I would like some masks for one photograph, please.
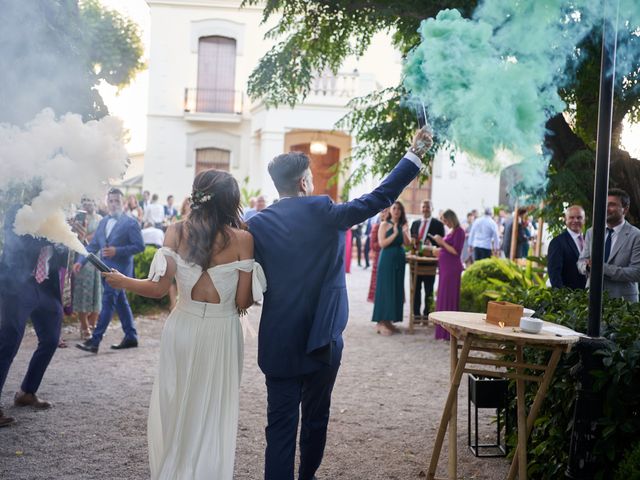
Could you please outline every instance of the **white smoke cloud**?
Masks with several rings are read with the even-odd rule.
[[[108,180],[121,177],[126,170],[128,163],[127,153],[124,147],[122,122],[113,116],[96,121],[83,122],[79,114],[67,114],[56,120],[53,110],[45,109],[23,128],[5,124],[0,126],[0,164],[2,168],[0,188],[12,182],[28,182],[37,178],[41,180],[42,190],[30,205],[23,206],[17,213],[14,230],[19,235],[28,234],[45,237],[54,242],[63,243],[74,250],[83,252],[84,248],[65,220],[64,209],[73,203],[78,203],[82,195],[86,194],[94,198],[99,198],[105,194]]]

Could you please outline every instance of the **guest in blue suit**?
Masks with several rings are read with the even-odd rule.
[[[553,239],[549,244],[547,260],[547,269],[552,288],[562,288],[585,289],[586,277],[579,272],[577,265],[578,258],[584,247],[585,242],[583,234],[583,230],[585,221],[585,213],[583,208],[577,204],[568,208],[565,213],[565,222],[567,229],[561,234]]]
[[[46,240],[28,235],[18,236],[13,230],[16,214],[20,206],[14,206],[6,213],[4,227],[4,247],[0,263],[0,392],[1,394],[11,364],[20,346],[28,318],[32,321],[38,340],[38,345],[32,357],[19,391],[15,394],[14,401],[15,406],[31,406],[38,409],[48,409],[52,403],[37,398],[36,394],[46,370],[58,346],[63,315],[59,271],[67,262],[68,250],[60,245],[55,245]],[[13,423],[13,418],[4,415],[0,409],[0,427]]]
[[[138,222],[134,219],[123,214],[123,193],[118,189],[113,188],[109,191],[107,200],[109,215],[103,218],[99,224],[91,242],[87,247],[88,251],[95,254],[99,252],[102,259],[106,265],[117,270],[126,276],[133,277],[133,255],[144,250],[144,244]],[[114,310],[117,311],[124,333],[124,337],[120,344],[112,345],[111,349],[120,349],[138,347],[138,340],[132,312],[124,290],[120,289],[114,289],[103,281],[103,289],[102,306],[96,327],[91,338],[75,346],[81,349],[93,353],[97,353],[104,334],[112,318]],[[74,271],[78,272],[87,260],[84,258],[74,265]]]
[[[345,279],[345,231],[390,205],[419,172],[422,157],[432,144],[431,135],[422,129],[414,139],[411,149],[381,184],[372,192],[352,201],[337,205],[327,196],[312,196],[313,186],[309,157],[301,153],[293,152],[275,157],[268,168],[281,200],[248,220],[249,228],[254,237],[256,259],[264,268],[269,288],[265,294],[259,332],[258,363],[265,376],[268,396],[265,465],[265,480],[292,480],[300,404],[302,411],[299,480],[312,480],[321,462],[326,440],[331,394],[340,364],[343,344],[342,333],[348,320],[348,303]]]

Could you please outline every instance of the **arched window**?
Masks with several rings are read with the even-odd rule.
[[[223,170],[229,172],[230,162],[230,151],[214,148],[202,148],[196,150],[196,159],[195,174],[197,174],[204,170],[211,169]]]
[[[219,36],[209,36],[199,38],[198,51],[198,78],[196,108],[197,112],[222,113],[234,113],[235,85],[236,43],[235,39]]]

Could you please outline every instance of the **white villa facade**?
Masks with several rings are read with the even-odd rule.
[[[147,0],[151,18],[147,147],[144,157],[144,189],[159,194],[161,199],[172,193],[179,202],[189,194],[194,175],[202,169],[218,168],[230,171],[240,183],[247,178],[249,188],[260,189],[272,201],[277,195],[267,172],[267,164],[275,155],[294,149],[310,153],[316,193],[326,193],[336,199],[341,195],[342,181],[328,182],[337,164],[350,155],[354,143],[348,132],[334,131],[335,123],[348,112],[346,105],[351,99],[381,88],[398,84],[402,65],[400,55],[392,47],[388,36],[377,36],[365,57],[349,59],[338,74],[324,74],[315,81],[310,95],[296,107],[266,108],[263,102],[251,102],[245,93],[249,75],[272,44],[262,38],[268,28],[260,25],[263,9],[256,7],[239,8],[241,0]],[[416,212],[422,199],[431,197],[437,210],[451,207],[461,216],[473,208],[496,205],[498,201],[499,176],[484,174],[470,167],[463,155],[451,167],[448,153],[441,153],[435,160],[432,183],[406,193],[407,208]],[[353,191],[352,197],[371,187],[372,182]]]

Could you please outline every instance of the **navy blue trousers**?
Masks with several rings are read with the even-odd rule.
[[[63,313],[61,302],[51,291],[36,285],[34,279],[33,284],[26,285],[19,295],[3,293],[0,297],[0,392],[1,394],[10,367],[19,349],[28,319],[30,318],[38,338],[38,346],[33,354],[21,386],[22,391],[29,393],[36,393],[39,387],[45,372],[57,348],[60,336]]]
[[[267,396],[267,415],[265,465],[265,480],[293,480],[297,430],[301,411],[302,416],[300,434],[300,457],[299,480],[311,480],[321,463],[324,451],[330,411],[331,396],[340,364],[342,349],[342,340],[340,337],[338,345],[334,345],[331,364],[311,373],[293,377],[280,377],[266,376]]]
[[[473,257],[474,261],[482,260],[483,259],[490,258],[492,255],[492,251],[493,250],[479,247],[474,247],[473,252]]]
[[[123,329],[125,338],[128,339],[137,340],[137,333],[132,313],[125,291],[121,289],[115,289],[110,286],[103,280],[103,292],[101,309],[92,338],[92,342],[95,346],[99,345],[111,321],[114,311],[117,312]]]

